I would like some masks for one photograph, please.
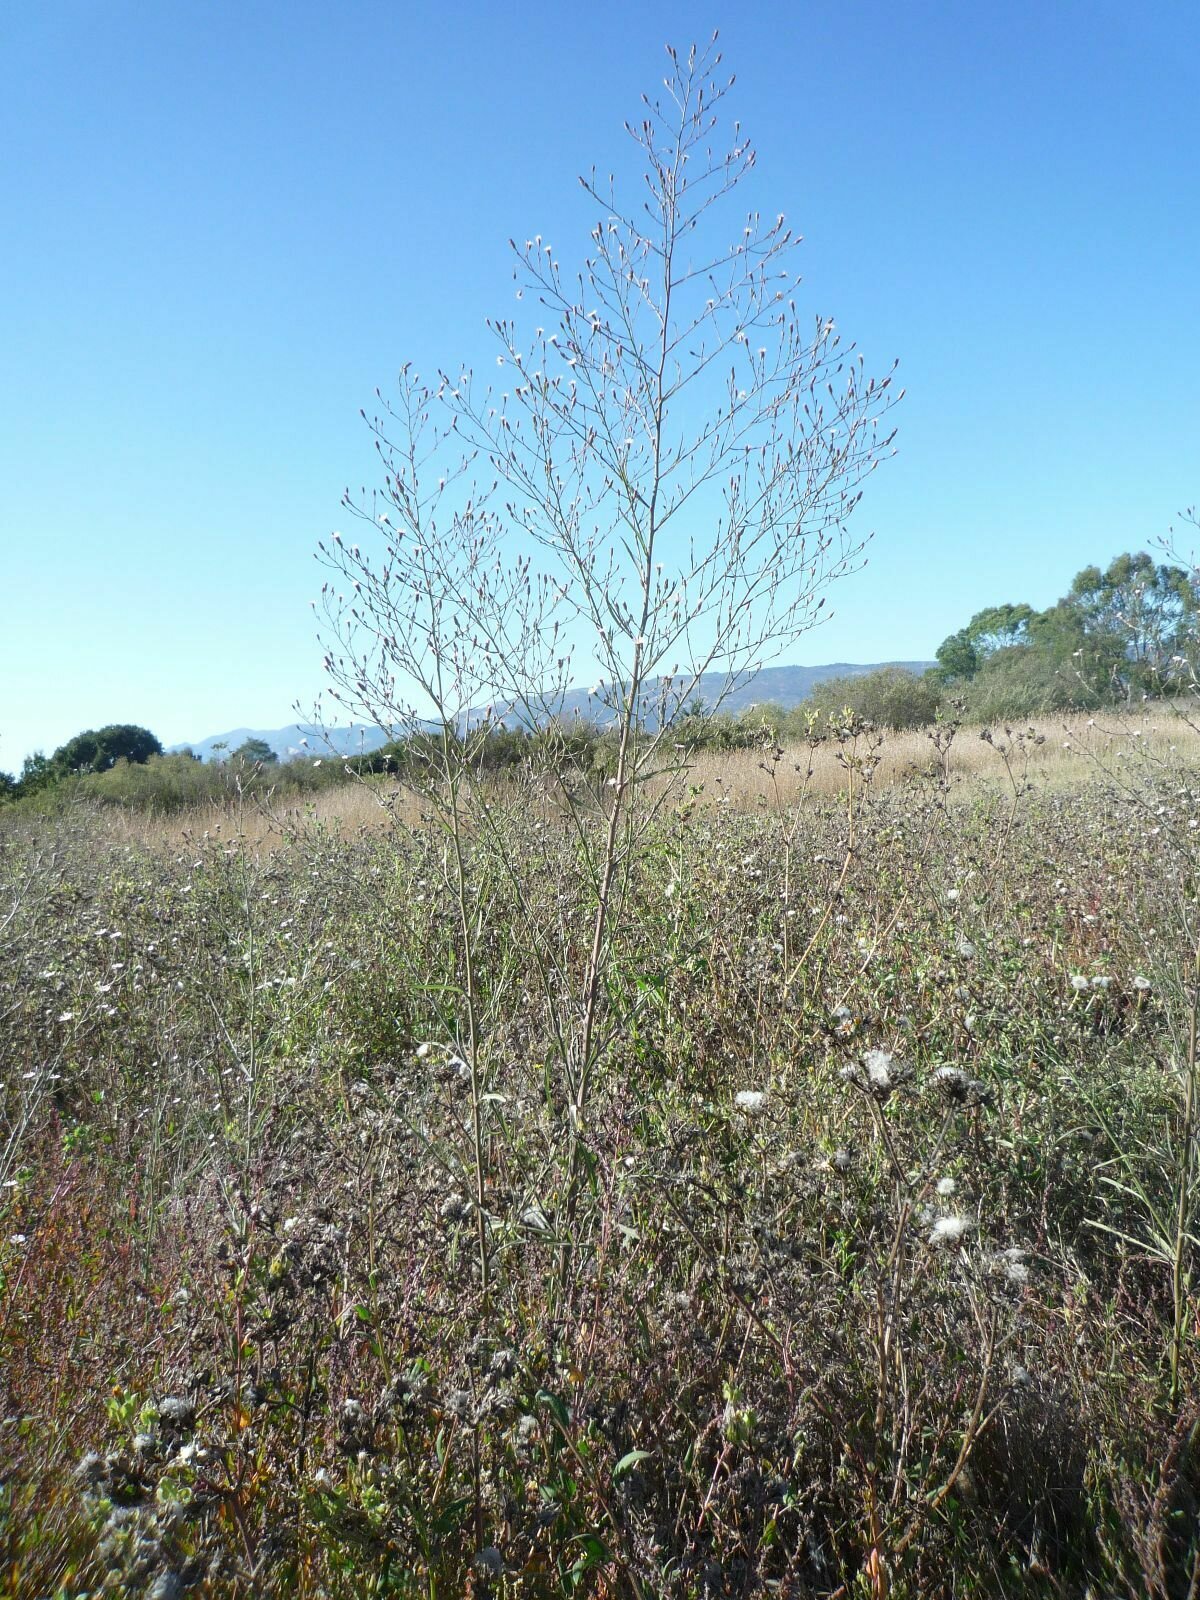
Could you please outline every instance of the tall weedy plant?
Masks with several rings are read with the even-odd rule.
[[[596,1080],[635,999],[614,965],[614,946],[643,837],[665,785],[646,782],[683,766],[673,729],[701,688],[711,709],[765,660],[792,645],[818,618],[828,585],[860,562],[865,544],[847,529],[865,478],[891,450],[892,375],[872,379],[826,315],[806,318],[797,307],[796,238],[782,216],[730,210],[756,159],[738,122],[722,148],[715,136],[730,88],[714,39],[706,50],[669,51],[664,89],[626,129],[641,161],[643,184],[632,192],[593,170],[579,180],[597,213],[582,269],[570,275],[541,234],[514,245],[520,318],[495,322],[497,379],[485,385],[469,370],[444,370],[429,384],[405,368],[397,397],[372,424],[386,475],[382,491],[346,506],[373,526],[371,549],[335,537],[318,555],[335,572],[322,597],[332,685],[343,706],[398,733],[444,732],[421,778],[447,828],[457,877],[466,1045],[475,1105],[483,1105],[482,1055],[466,833],[502,852],[502,829],[491,829],[472,751],[487,713],[539,724],[558,712],[577,663],[593,679],[592,712],[611,727],[616,761],[601,792],[560,779],[558,797],[574,831],[588,891],[587,934],[567,949],[552,928],[526,930],[538,953],[560,1041],[560,1100],[570,1127],[569,1220]]]

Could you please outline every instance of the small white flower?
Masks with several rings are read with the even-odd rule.
[[[957,1214],[937,1218],[930,1233],[930,1244],[935,1245],[951,1245],[958,1244],[973,1225],[971,1219]]]
[[[748,1115],[756,1115],[761,1113],[765,1108],[767,1096],[765,1092],[753,1090],[742,1090],[735,1095],[735,1106]]]

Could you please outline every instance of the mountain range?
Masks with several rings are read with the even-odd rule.
[[[175,750],[188,749],[207,761],[252,739],[263,740],[282,761],[309,755],[320,757],[367,753],[387,742],[384,734],[376,726],[354,724],[323,729],[313,725],[295,723],[273,729],[238,728],[171,748]],[[897,667],[920,674],[933,663],[916,661],[873,663],[832,663],[814,666],[799,665],[764,667],[753,679],[731,692],[722,702],[721,709],[735,714],[763,704],[777,704],[787,711],[802,703],[817,683],[832,677],[857,676],[886,667]],[[564,696],[560,714],[568,718],[578,714],[605,719],[588,690],[578,689]],[[710,704],[718,698],[725,683],[721,673],[701,677],[697,699]]]

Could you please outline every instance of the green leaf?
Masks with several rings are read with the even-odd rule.
[[[546,1406],[564,1433],[569,1432],[570,1418],[568,1410],[562,1399],[545,1389],[540,1389],[537,1393],[536,1398],[537,1402]]]
[[[448,1503],[430,1523],[431,1531],[440,1536],[446,1536],[463,1523],[465,1513],[472,1505],[471,1497],[457,1497]]]
[[[649,1459],[651,1452],[643,1449],[634,1449],[625,1454],[615,1465],[613,1471],[613,1480],[616,1481],[629,1471],[634,1466],[644,1460]]]

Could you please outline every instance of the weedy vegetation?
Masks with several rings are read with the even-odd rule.
[[[996,783],[956,781],[957,724],[937,722],[895,783],[883,734],[854,717],[827,717],[809,741],[698,759],[690,696],[715,663],[735,679],[811,624],[825,585],[859,558],[845,528],[865,476],[890,448],[888,382],[868,380],[827,321],[798,332],[782,220],[709,255],[694,242],[752,159],[739,133],[727,157],[708,153],[717,57],[673,58],[665,99],[635,131],[650,173],[646,213],[586,181],[603,214],[582,284],[568,288],[540,240],[517,252],[546,326],[528,339],[498,327],[508,391],[479,395],[470,375],[403,382],[378,432],[386,485],[357,503],[371,538],[329,541],[323,613],[334,692],[421,757],[345,790],[375,806],[371,825],[338,825],[329,809],[274,810],[268,784],[232,784],[219,827],[114,825],[89,803],[6,812],[0,832],[0,1593],[15,1596],[671,1596],[1197,1595],[1200,1584],[1196,1312],[1200,779],[1181,739],[1114,762],[1083,733],[1072,782],[1036,783],[1042,734],[984,730]],[[551,716],[580,640],[601,666],[607,754],[586,762]],[[499,718],[515,712],[544,731],[499,769],[485,759]],[[755,789],[728,780],[750,758]],[[688,538],[702,508],[712,543]]]
[[[15,1595],[154,1594],[1189,1594],[1196,1583],[1196,841],[1200,791],[1194,767],[1147,760],[1086,783],[1033,789],[944,784],[936,761],[923,782],[877,789],[878,735],[842,729],[843,791],[745,808],[685,785],[643,825],[603,968],[606,1026],[584,1119],[574,1115],[545,952],[578,984],[588,971],[596,893],[577,827],[535,771],[505,781],[503,863],[490,831],[463,833],[463,873],[433,813],[355,831],[302,821],[261,849],[232,812],[228,837],[118,840],[95,813],[14,822],[2,835],[4,1080],[0,1254],[4,1593]],[[465,1052],[463,894],[471,913],[477,1016],[489,1063],[476,1088]]]

